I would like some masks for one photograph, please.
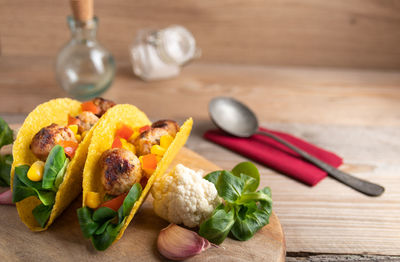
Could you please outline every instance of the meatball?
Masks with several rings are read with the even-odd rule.
[[[58,144],[62,141],[70,141],[77,142],[74,133],[68,128],[64,126],[60,126],[55,123],[43,128],[34,136],[30,145],[30,148],[33,154],[42,161],[46,161],[48,155],[53,147]]]
[[[115,106],[115,103],[113,101],[104,99],[105,98],[97,97],[92,100],[92,101],[94,104],[100,108],[100,113],[97,114],[98,117],[100,117],[109,109],[114,106]]]
[[[136,183],[140,182],[142,176],[142,172],[140,162],[138,158],[131,151],[121,148],[116,148],[107,150],[103,153],[99,161],[100,170],[101,174],[101,181],[107,194],[117,196],[129,191],[132,186]]]
[[[87,111],[84,111],[79,115],[75,118],[79,120],[77,124],[78,126],[79,132],[82,133],[91,129],[96,123],[99,119],[96,115],[91,112]]]
[[[156,144],[160,144],[160,140],[161,136],[166,135],[170,135],[174,137],[179,130],[179,125],[175,121],[169,120],[160,120],[154,123],[153,123],[150,129],[140,134],[134,143],[136,147],[138,155],[145,155],[150,153],[152,146]]]
[[[179,126],[176,121],[170,120],[160,120],[155,122],[150,126],[153,128],[161,128],[167,130],[168,132],[171,136],[175,136],[176,134],[179,130],[180,129]]]

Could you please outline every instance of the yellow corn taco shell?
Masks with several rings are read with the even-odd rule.
[[[98,192],[102,200],[105,194],[103,186],[99,177],[98,162],[103,152],[111,148],[114,139],[118,124],[122,122],[133,128],[140,127],[147,125],[151,125],[150,121],[142,111],[131,105],[117,105],[107,111],[106,117],[99,121],[99,124],[93,133],[92,142],[89,147],[88,155],[83,174],[83,206],[85,206],[85,202],[88,192]],[[134,205],[131,211],[114,242],[120,239],[132,219],[146,198],[156,178],[164,173],[180,149],[185,143],[190,134],[193,122],[190,117],[181,127],[180,130],[176,135],[173,141],[158,164],[156,169],[148,181],[146,186],[143,190],[141,195]]]
[[[14,167],[21,165],[32,165],[37,159],[30,149],[30,144],[34,136],[40,129],[53,123],[61,125],[67,125],[68,121],[68,114],[73,115],[78,115],[81,111],[81,102],[66,98],[61,98],[48,101],[38,106],[28,115],[19,131],[13,146],[13,161],[11,173],[11,190],[13,187]],[[87,152],[95,125],[87,134],[80,144],[75,153],[74,157],[71,161],[65,174],[63,182],[57,192],[54,205],[48,221],[44,228],[40,227],[32,214],[32,210],[41,203],[34,195],[15,204],[19,215],[22,221],[27,227],[33,231],[42,231],[47,229],[58,215],[79,195],[82,189],[82,171],[85,163]]]

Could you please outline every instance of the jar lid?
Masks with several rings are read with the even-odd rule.
[[[194,58],[196,51],[196,43],[195,39],[191,33],[187,29],[183,27],[178,25],[173,25],[175,26],[170,26],[162,30],[158,31],[158,38],[160,46],[159,46],[161,54],[164,58],[180,65],[184,64],[193,58]]]

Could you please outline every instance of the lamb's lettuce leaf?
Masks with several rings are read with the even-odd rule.
[[[78,220],[83,234],[85,238],[90,238],[96,231],[99,226],[92,218],[93,210],[89,208],[85,207],[86,208],[79,208],[77,211]]]
[[[68,165],[70,161],[69,158],[66,158],[62,167],[57,174],[57,175],[54,181],[54,187],[57,191],[58,190],[60,186],[64,179],[65,174],[67,170]]]
[[[217,182],[219,177],[222,172],[223,171],[215,171],[213,172],[212,172],[206,175],[204,178],[205,179],[214,184],[214,186]]]
[[[0,186],[2,187],[6,187],[10,186],[10,175],[11,167],[13,160],[13,158],[11,154],[7,154],[5,155],[0,155]],[[0,150],[3,146],[8,145],[13,143],[13,132],[11,129],[4,120],[0,117]]]
[[[117,215],[117,212],[110,208],[106,207],[101,207],[99,208],[93,212],[93,221],[97,222],[98,223],[102,223],[113,218]]]
[[[204,177],[214,184],[220,196],[226,201],[217,207],[209,218],[200,225],[199,234],[215,244],[221,244],[229,233],[238,240],[244,241],[250,239],[259,230],[268,223],[272,210],[272,201],[270,188],[266,187],[261,190],[257,191],[260,179],[258,171],[254,164],[247,162],[243,162],[235,166],[231,172],[225,170],[215,171]]]
[[[10,185],[10,175],[11,167],[13,160],[13,158],[11,154],[6,154],[8,155],[0,155],[0,187],[9,187]]]
[[[219,204],[221,205],[217,206],[210,218],[205,221],[200,225],[199,234],[203,237],[207,239],[212,243],[219,244],[223,242],[231,230],[231,229],[235,222],[235,214],[234,209],[228,210],[230,211],[224,210],[227,208],[223,204]]]
[[[131,211],[134,205],[140,197],[142,192],[142,188],[140,184],[136,182],[131,188],[117,212],[107,207],[101,207],[96,210],[95,211],[88,207],[83,207],[77,210],[78,220],[82,231],[85,238],[90,238],[94,247],[98,250],[102,251],[108,248],[112,244],[119,233]]]
[[[47,206],[42,203],[34,208],[32,212],[33,216],[34,214],[35,219],[39,224],[42,228],[44,228],[50,216],[51,212],[53,208],[53,205],[49,205]]]
[[[62,177],[65,172],[66,165],[68,164],[67,159],[65,155],[64,149],[61,145],[57,145],[53,147],[48,156],[44,167],[44,170],[42,182],[42,188],[44,189],[55,190],[56,192],[55,181],[58,176],[60,181],[60,177]],[[62,172],[63,173],[59,174],[61,170]]]
[[[218,195],[228,202],[233,203],[239,198],[243,190],[245,182],[228,171],[222,171],[219,177],[215,186],[218,192]]]
[[[13,132],[6,122],[5,121],[5,120],[0,117],[0,150],[3,146],[8,145],[13,143]]]
[[[253,163],[249,162],[241,162],[234,167],[231,172],[236,176],[241,177],[242,175],[246,176],[241,179],[245,181],[245,183],[243,191],[247,191],[251,192],[256,191],[259,185],[260,179],[260,177],[259,172],[257,168]]]
[[[32,213],[41,227],[45,226],[50,216],[55,200],[56,193],[63,180],[69,160],[65,155],[64,150],[60,145],[56,145],[50,152],[45,164],[43,177],[42,181],[32,181],[27,176],[30,167],[27,165],[16,166],[14,173],[13,190],[12,199],[14,203],[21,201],[26,198],[32,196],[36,196],[42,203],[35,208]]]
[[[47,190],[41,188],[41,182],[35,182],[30,180],[27,175],[29,169],[28,165],[16,166],[15,170],[13,188],[13,202],[15,203],[20,201],[30,196],[37,196],[45,206],[49,206],[54,204],[56,192]]]
[[[127,216],[128,216],[134,205],[139,198],[141,194],[142,189],[140,184],[138,183],[137,183],[133,185],[118,211],[119,223],[121,223],[122,219]]]
[[[37,221],[41,227],[45,226],[48,220],[54,205],[56,192],[51,190],[43,189],[42,187],[42,183],[40,182],[31,181],[27,176],[28,171],[30,167],[27,165],[23,165],[15,167],[13,184],[12,201],[15,203],[21,201],[26,198],[32,196],[36,196],[42,203],[33,209],[32,213]]]

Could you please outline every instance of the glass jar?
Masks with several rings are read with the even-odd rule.
[[[131,60],[134,74],[146,81],[164,79],[176,76],[180,73],[182,66],[184,65],[193,59],[200,57],[200,50],[196,46],[196,42],[192,34],[185,28],[181,26],[176,25],[160,30],[140,30],[134,43],[131,48]]]
[[[115,63],[112,54],[98,43],[96,39],[96,34],[98,21],[96,17],[84,23],[75,20],[72,16],[68,16],[67,20],[71,33],[71,39],[62,49],[57,56],[56,67],[56,76],[57,80],[63,89],[67,91],[72,97],[82,100],[90,99],[101,94],[109,88],[113,81],[115,73]]]

